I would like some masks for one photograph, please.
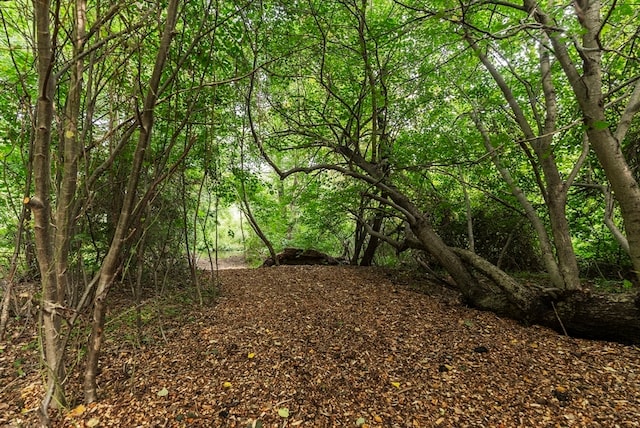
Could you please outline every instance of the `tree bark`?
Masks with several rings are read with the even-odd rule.
[[[371,266],[376,252],[379,245],[379,239],[374,235],[369,234],[369,240],[365,249],[362,257],[360,261],[360,266]],[[381,211],[376,212],[372,223],[370,226],[373,231],[377,232],[381,232],[384,218],[384,213]]]
[[[533,284],[523,284],[483,258],[465,249],[450,247],[450,251],[458,255],[469,268],[483,275],[485,279],[474,277],[476,282],[471,293],[466,293],[455,284],[465,299],[465,303],[478,309],[485,310],[523,322],[525,325],[536,324],[550,327],[562,334],[591,339],[616,341],[626,344],[640,344],[640,292],[634,292],[614,294],[594,292],[588,289],[572,290],[564,290]],[[410,248],[426,250],[422,241],[408,237],[401,243],[383,235],[377,235],[399,251]]]
[[[48,409],[51,405],[57,407],[66,405],[63,383],[63,369],[60,344],[61,330],[61,318],[59,312],[61,304],[59,300],[52,238],[54,231],[52,225],[50,196],[51,188],[51,132],[53,113],[54,94],[56,83],[53,71],[55,58],[55,42],[51,33],[50,12],[50,2],[46,0],[36,0],[34,4],[36,31],[36,44],[38,79],[38,97],[36,111],[36,122],[33,163],[34,172],[35,197],[24,199],[27,206],[33,212],[37,259],[41,273],[42,301],[41,307],[44,337],[43,341],[46,370],[46,390],[39,411],[42,426],[48,425]]]
[[[479,309],[488,310],[530,324],[544,325],[564,334],[591,339],[618,341],[627,344],[640,344],[640,292],[617,294],[592,292],[588,290],[558,290],[522,284],[516,281],[510,276],[480,257],[464,249],[452,249],[468,263],[488,277],[497,288],[479,287],[480,292],[476,294],[477,299],[468,302]]]
[[[57,198],[55,219],[56,229],[54,245],[54,256],[56,269],[58,301],[63,304],[67,296],[69,257],[70,245],[73,235],[75,219],[75,205],[78,174],[79,145],[78,128],[84,66],[84,62],[81,55],[85,41],[86,13],[86,0],[75,0],[75,15],[72,56],[76,59],[71,68],[69,87],[63,118],[60,153],[61,177]]]

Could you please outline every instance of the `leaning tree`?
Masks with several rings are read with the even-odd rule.
[[[595,37],[605,38],[613,19],[626,29],[632,18],[614,6],[600,19],[601,7],[592,1],[587,9],[578,2],[572,9],[546,8],[531,1],[520,6],[503,2],[472,2],[449,9],[399,2],[336,1],[292,6],[278,5],[278,14],[261,36],[266,60],[286,46],[292,54],[284,61],[272,61],[252,83],[254,117],[278,118],[254,124],[256,145],[282,180],[298,172],[333,171],[367,184],[362,195],[392,209],[407,225],[403,239],[393,239],[371,224],[364,224],[370,236],[386,241],[398,249],[417,248],[424,250],[447,271],[456,287],[468,303],[528,322],[541,323],[579,335],[638,342],[640,335],[640,302],[636,295],[597,294],[582,289],[566,211],[568,190],[577,178],[591,145],[608,175],[619,174],[610,184],[622,208],[630,248],[633,244],[637,197],[630,197],[638,188],[623,158],[614,154],[621,151],[621,140],[638,108],[637,78],[610,82],[627,108],[605,120],[607,105],[602,99],[603,76],[593,52],[607,48],[591,41]],[[475,159],[461,149],[450,157],[466,156],[451,165],[468,168],[483,160],[491,160],[536,232],[551,282],[542,286],[521,283],[469,249],[453,247],[438,234],[429,205],[415,185],[434,173],[448,137],[475,155],[485,150],[485,155]],[[567,151],[561,151],[556,141],[562,130],[575,126],[576,119],[585,120],[585,131]],[[306,164],[284,169],[271,156],[282,149],[307,152]],[[524,168],[530,170],[532,187],[513,175]],[[467,128],[475,129],[475,144],[443,134],[444,129],[467,139],[472,138]],[[488,101],[473,95],[482,85],[490,85]],[[495,132],[510,136],[500,147],[495,144]],[[489,109],[501,110],[503,121],[488,116]],[[613,117],[619,122],[616,139],[610,130]],[[606,159],[616,156],[618,171]],[[620,37],[612,37],[612,43],[620,44]],[[618,47],[631,50],[631,42]],[[572,104],[579,106],[570,118]],[[626,187],[619,195],[616,186]],[[600,80],[592,83],[594,72]]]

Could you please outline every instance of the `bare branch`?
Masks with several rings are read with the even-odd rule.
[[[583,133],[583,142],[582,149],[581,153],[572,170],[568,176],[565,182],[565,187],[569,188],[575,180],[582,166],[586,160],[589,152],[590,146],[588,136],[586,133]]]
[[[415,223],[416,219],[412,214],[392,201],[387,198],[378,195],[372,194],[367,194],[368,197],[393,208],[402,213],[410,223]]]
[[[632,93],[626,108],[618,123],[617,129],[615,131],[614,136],[618,142],[622,142],[628,130],[631,125],[632,120],[635,115],[640,109],[640,80],[638,80]]]

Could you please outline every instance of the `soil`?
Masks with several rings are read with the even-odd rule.
[[[541,327],[529,327],[463,306],[454,293],[413,272],[339,266],[284,266],[258,269],[229,269],[204,274],[201,283],[205,304],[201,307],[193,289],[176,289],[157,298],[150,297],[141,311],[143,326],[138,332],[126,286],[112,293],[99,376],[100,401],[87,406],[81,405],[81,357],[68,382],[69,408],[52,414],[55,427],[394,427],[640,427],[640,348],[613,343],[573,339]],[[29,324],[12,319],[12,341],[0,345],[0,427],[27,427],[36,424],[36,410],[42,391],[36,332]]]
[[[212,271],[217,270],[240,269],[244,269],[248,268],[248,265],[243,254],[234,255],[216,260],[210,260],[203,258],[198,258],[196,262],[199,269]]]

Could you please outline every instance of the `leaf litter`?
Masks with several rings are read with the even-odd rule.
[[[219,271],[220,296],[203,308],[187,301],[179,314],[163,321],[163,341],[157,323],[148,323],[146,334],[151,338],[139,346],[125,339],[125,330],[112,331],[103,348],[99,386],[100,402],[81,407],[81,375],[71,377],[67,388],[71,403],[69,411],[54,415],[54,426],[65,427],[428,427],[640,427],[640,349],[615,343],[572,339],[542,327],[530,327],[461,305],[454,293],[434,285],[419,276],[377,268],[306,266]],[[0,427],[33,426],[42,389],[36,351],[24,345],[34,339],[23,337],[0,352]],[[13,362],[20,358],[20,376]]]

